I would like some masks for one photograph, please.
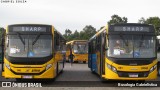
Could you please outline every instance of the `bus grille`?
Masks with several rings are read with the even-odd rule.
[[[126,77],[126,78],[131,76],[129,75],[138,75],[138,77],[148,77],[149,72],[125,72],[119,71],[117,72],[119,77]],[[132,78],[134,78],[133,76]],[[136,76],[135,78],[137,78]]]

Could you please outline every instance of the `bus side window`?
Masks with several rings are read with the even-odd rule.
[[[59,51],[59,36],[57,32],[55,32],[54,43],[54,47],[56,51]]]
[[[96,51],[96,39],[97,38],[93,39],[92,44],[93,44],[92,53],[95,53]]]
[[[99,51],[101,46],[100,45],[100,34],[96,39],[96,45],[97,49],[96,47],[96,52]]]
[[[53,33],[55,33],[54,36],[54,50],[56,50],[56,35],[57,37],[56,32]]]
[[[59,42],[60,40],[59,45],[59,50],[62,51],[63,51],[63,39],[60,35],[60,39]]]

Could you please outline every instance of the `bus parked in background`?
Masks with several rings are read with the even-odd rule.
[[[156,79],[157,77],[157,59],[156,40],[156,36],[154,27],[152,25],[144,24],[136,24],[129,23],[125,24],[114,24],[108,25],[95,34],[93,37],[91,37],[88,43],[89,47],[88,48],[88,53],[89,57],[88,61],[88,65],[91,70],[91,71],[96,73],[100,76],[102,80],[139,80]]]
[[[64,58],[62,53],[65,49],[66,41],[62,35],[52,26],[51,25],[33,24],[17,24],[13,25],[8,26],[6,31],[5,42],[4,61],[2,61],[2,76],[5,78],[13,78],[18,80],[25,79],[52,79],[54,78],[63,70],[64,66]]]
[[[84,63],[86,63],[88,60],[88,41],[86,40],[72,40],[74,41],[70,41],[66,43],[66,49],[67,47],[66,52],[66,61],[70,61],[70,57],[69,57],[71,54],[72,52],[73,56],[73,62],[77,62],[82,61]]]

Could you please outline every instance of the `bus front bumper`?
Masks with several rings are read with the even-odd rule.
[[[50,68],[42,73],[42,74],[37,75],[31,74],[26,74],[28,73],[24,74],[18,74],[18,75],[14,73],[10,70],[7,68],[5,68],[5,72],[2,72],[2,76],[5,78],[9,78],[8,79],[10,78],[15,79],[16,78],[29,79],[51,79],[55,77],[56,75],[56,73],[53,67]]]
[[[135,81],[140,80],[153,80],[157,79],[157,70],[156,68],[153,72],[149,73],[147,77],[118,77],[120,76],[116,73],[110,70],[107,71],[107,74],[103,75],[102,76],[103,79],[110,80],[137,80]]]

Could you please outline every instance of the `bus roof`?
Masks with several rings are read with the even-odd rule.
[[[34,25],[32,26],[37,25],[47,26],[51,26],[53,25],[45,24],[12,24],[7,26],[19,26],[28,25],[29,26],[30,25]]]
[[[135,23],[116,23],[114,24],[110,24],[113,25],[137,25],[150,26],[154,26],[151,24],[147,24]]]

